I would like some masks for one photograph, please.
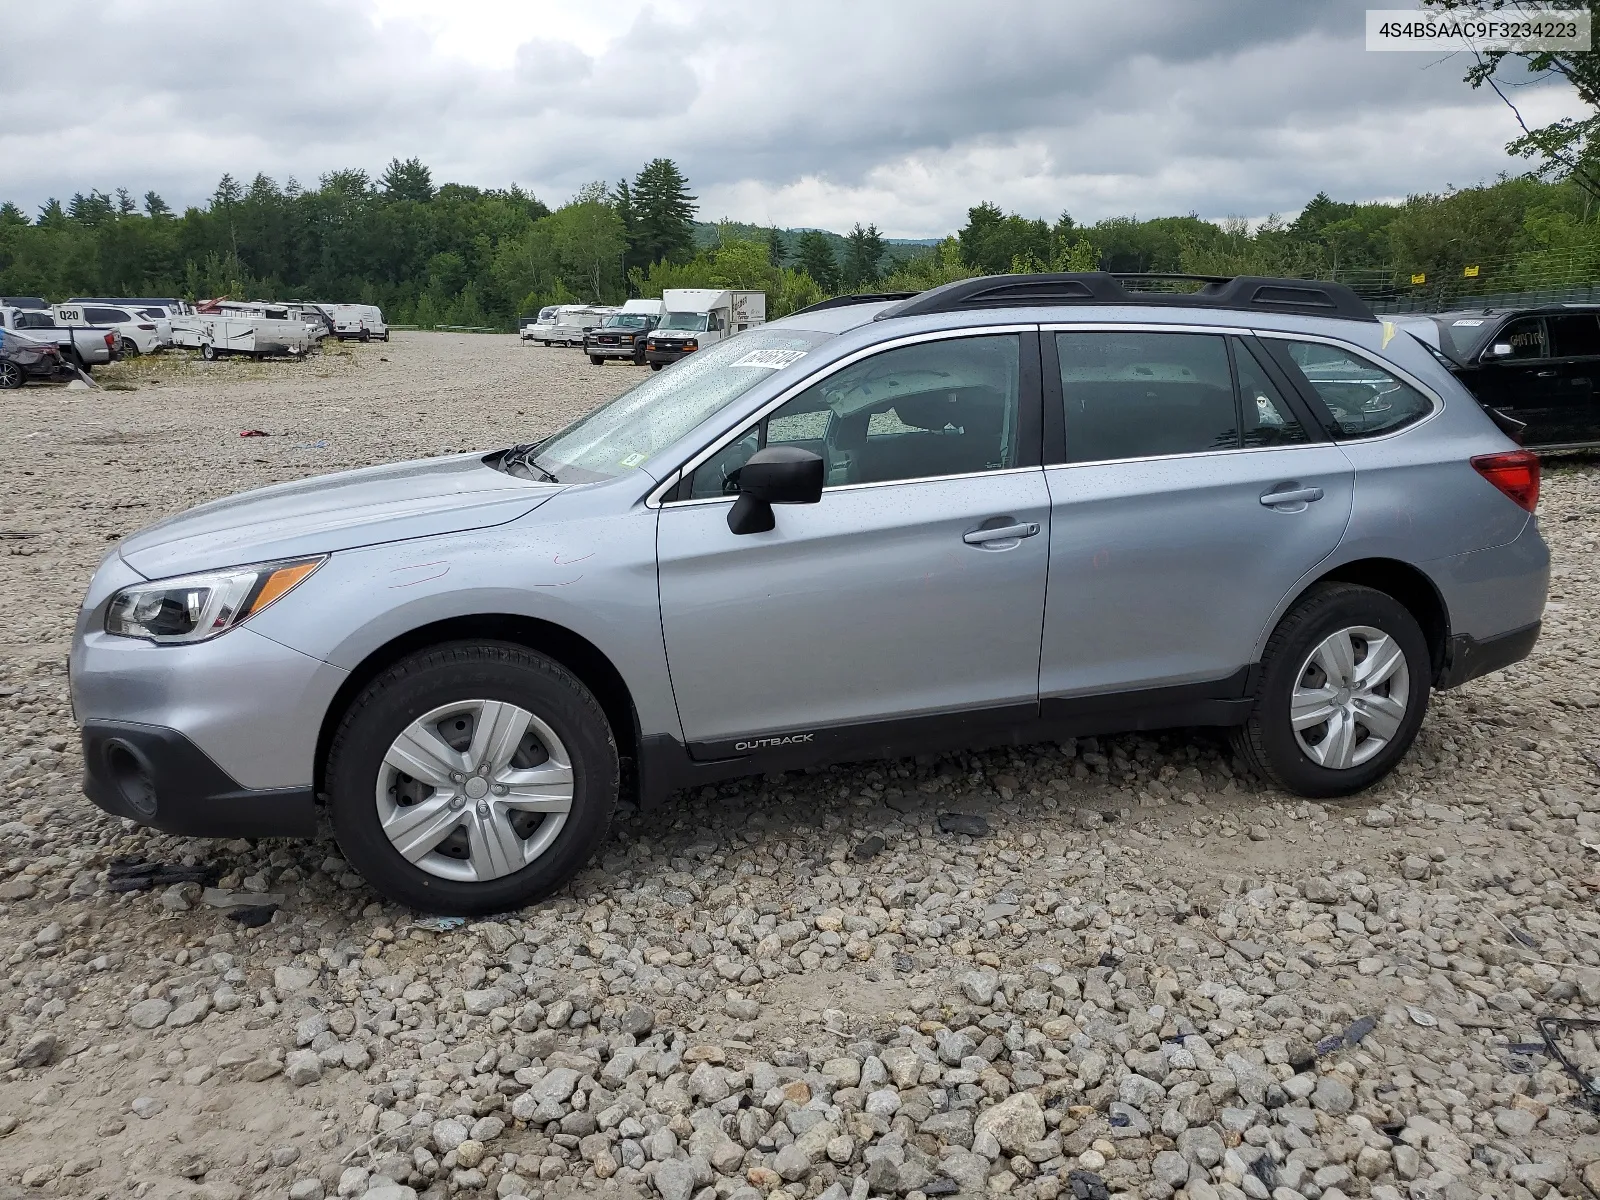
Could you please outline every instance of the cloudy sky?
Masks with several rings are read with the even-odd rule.
[[[222,172],[312,183],[326,170],[358,166],[376,174],[391,157],[420,156],[439,180],[501,188],[515,181],[554,205],[591,179],[615,180],[658,154],[677,159],[701,199],[701,217],[840,229],[871,220],[891,236],[940,236],[962,224],[966,208],[985,198],[1030,216],[1070,211],[1080,222],[1122,213],[1257,217],[1297,211],[1319,188],[1341,199],[1379,199],[1477,182],[1521,167],[1502,148],[1517,133],[1512,115],[1491,92],[1466,87],[1462,59],[1364,50],[1363,5],[1346,0],[877,0],[728,3],[693,0],[287,0],[245,4],[195,0],[50,0],[50,19],[6,23],[7,118],[0,129],[0,196],[33,211],[48,197],[95,189],[157,190],[175,207],[205,201]],[[1517,96],[1526,117],[1542,122],[1573,108],[1564,89],[1529,86]]]

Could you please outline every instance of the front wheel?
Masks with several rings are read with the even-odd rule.
[[[18,364],[8,359],[0,359],[0,390],[14,390],[22,388],[25,381],[25,377],[22,367]]]
[[[1431,673],[1428,644],[1416,619],[1406,607],[1383,591],[1339,582],[1315,588],[1282,618],[1268,643],[1254,706],[1247,723],[1235,732],[1235,749],[1257,773],[1302,796],[1329,797],[1351,794],[1370,786],[1392,770],[1414,739],[1427,709]]]
[[[326,773],[335,834],[345,856],[377,890],[400,903],[425,911],[467,915],[501,912],[529,904],[553,893],[581,869],[605,839],[619,788],[617,749],[609,724],[593,694],[564,667],[519,645],[481,641],[447,644],[406,658],[370,682],[347,710],[330,748]]]
[[[659,371],[663,369],[663,364],[655,362],[651,362],[650,366],[653,371]]]
[[[605,362],[605,358],[599,355],[591,354],[589,358],[592,364],[598,366],[602,366]]]

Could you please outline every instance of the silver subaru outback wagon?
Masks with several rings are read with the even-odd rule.
[[[420,909],[466,913],[499,911],[544,897],[576,872],[604,839],[627,762],[643,803],[710,780],[941,747],[1175,726],[1231,726],[1239,753],[1261,775],[1303,796],[1346,795],[1381,779],[1409,748],[1434,689],[1451,687],[1527,656],[1539,631],[1549,560],[1534,517],[1540,471],[1425,348],[1338,285],[1254,278],[1210,282],[1187,294],[1139,290],[1108,274],[977,278],[911,296],[832,300],[696,353],[542,442],[281,484],[197,507],[128,537],[100,565],[83,604],[70,661],[90,799],[109,812],[177,834],[226,836],[311,835],[324,805],[346,857],[384,894]]]

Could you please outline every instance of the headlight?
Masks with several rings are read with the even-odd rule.
[[[293,589],[326,560],[326,555],[308,559],[258,564],[133,585],[117,593],[109,603],[104,630],[111,635],[144,639],[160,644],[185,644],[208,640],[256,614]]]

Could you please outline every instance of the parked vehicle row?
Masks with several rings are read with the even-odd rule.
[[[1136,292],[1108,274],[973,278],[904,299],[841,297],[709,346],[540,442],[296,481],[211,503],[123,539],[91,581],[73,641],[70,677],[90,800],[112,813],[184,836],[312,836],[324,801],[346,859],[389,897],[424,910],[471,915],[517,908],[562,886],[601,845],[626,778],[645,804],[722,779],[959,745],[1194,725],[1225,726],[1251,768],[1295,794],[1336,797],[1373,785],[1401,761],[1423,722],[1430,694],[1525,658],[1538,637],[1550,566],[1536,518],[1540,463],[1506,437],[1448,369],[1339,285],[1277,278],[1210,281],[1191,294]]]
[[[518,333],[523,340],[541,342],[547,346],[580,346],[596,366],[616,357],[659,370],[669,363],[765,322],[765,293],[739,289],[665,289],[660,299],[633,299],[618,307],[591,305],[546,306],[536,317],[522,317]]]
[[[47,308],[18,308],[6,306],[0,308],[0,329],[7,333],[22,333],[32,340],[48,342],[57,346],[66,362],[78,369],[87,370],[113,361],[117,353],[118,332],[111,327],[71,326],[63,323]]]

